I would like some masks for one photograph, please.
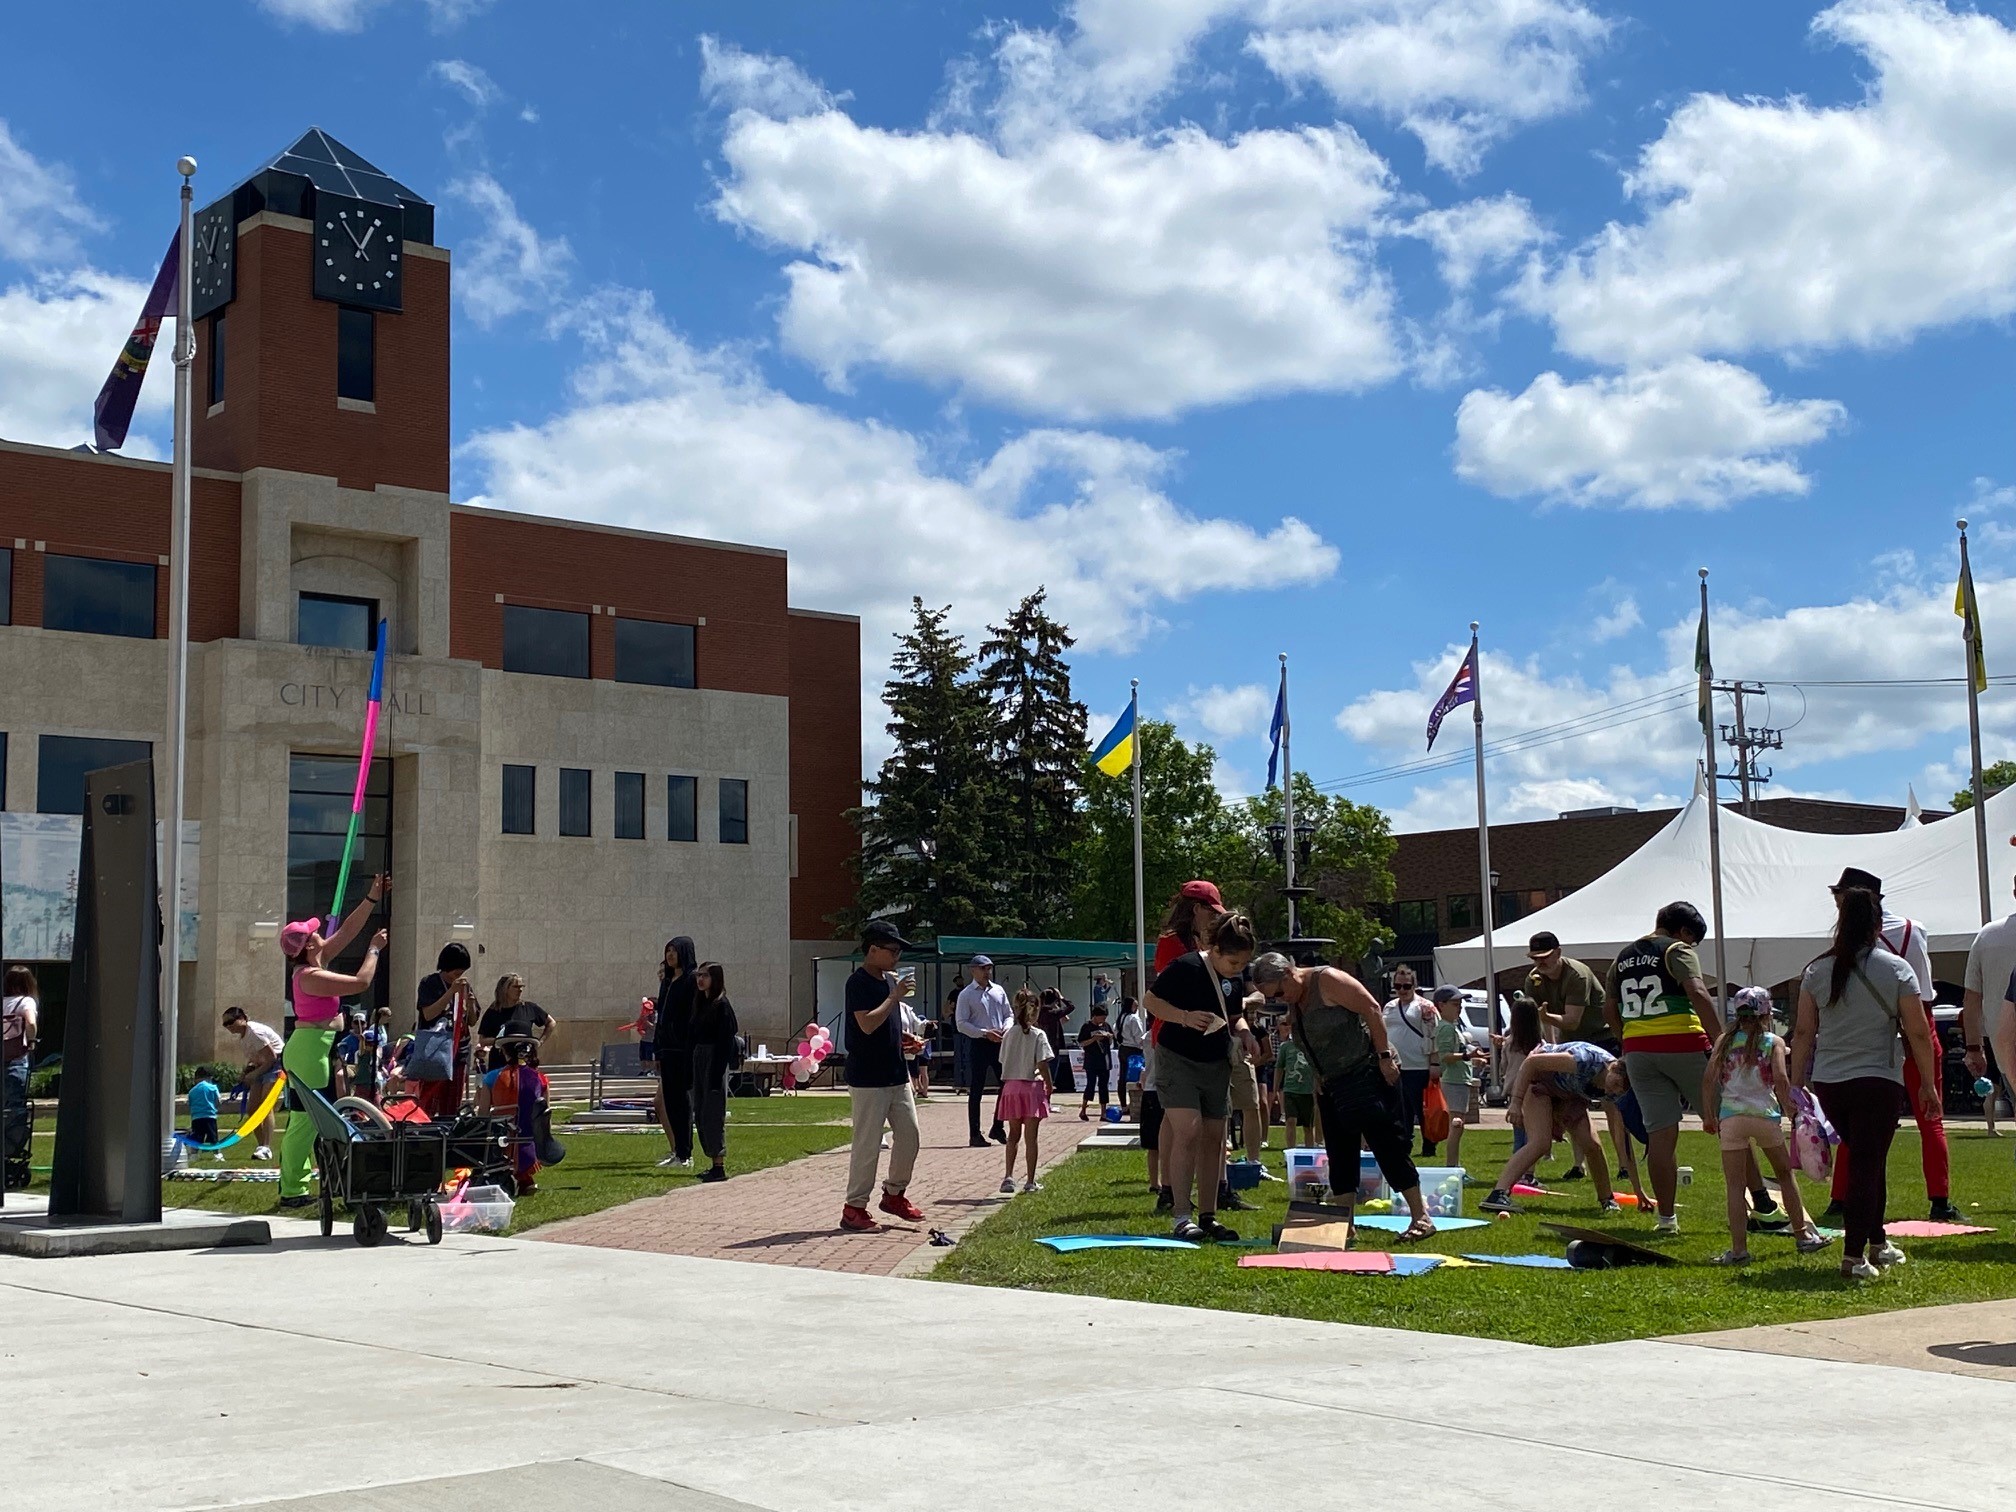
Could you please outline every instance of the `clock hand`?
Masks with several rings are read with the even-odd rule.
[[[366,230],[363,238],[358,244],[358,252],[368,257],[368,245],[378,227],[374,225]]]
[[[347,220],[339,220],[338,224],[341,225],[345,233],[353,241],[353,247],[360,245],[356,234],[353,228],[348,224]]]

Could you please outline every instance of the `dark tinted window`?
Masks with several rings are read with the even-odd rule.
[[[507,605],[503,607],[503,667],[508,671],[581,678],[589,677],[589,616],[585,613]]]
[[[299,597],[297,619],[297,641],[300,645],[367,651],[376,649],[377,601],[303,592]]]
[[[615,680],[626,682],[688,688],[696,687],[694,626],[618,618],[615,627]]]
[[[692,776],[668,776],[668,839],[674,841],[697,841],[697,779]]]
[[[614,779],[614,834],[617,839],[643,839],[645,831],[645,774],[632,772],[617,772]]]
[[[746,780],[722,778],[719,784],[719,838],[722,843],[748,844],[748,784]]]
[[[287,919],[322,918],[337,910],[334,891],[349,822],[357,769],[357,758],[295,754],[290,760],[287,860]],[[345,913],[364,897],[372,875],[391,869],[391,826],[392,760],[378,757],[370,764],[356,847],[341,910]],[[353,972],[362,962],[372,931],[368,926],[332,964],[338,971]],[[389,974],[381,971],[368,998],[376,1006],[389,1001]],[[387,922],[381,909],[377,923]]]
[[[337,392],[339,398],[370,402],[375,400],[375,318],[372,312],[344,307],[338,307],[338,359]]]
[[[37,808],[40,813],[83,814],[86,776],[92,771],[148,759],[152,751],[151,742],[56,736],[41,736],[38,753]]]
[[[563,836],[588,836],[592,834],[592,773],[588,769],[563,769],[559,772],[559,833]]]
[[[0,625],[11,624],[11,578],[13,554],[11,548],[0,548]]]
[[[210,316],[208,336],[208,384],[209,388],[208,403],[213,406],[223,401],[225,395],[226,353],[225,349],[226,317],[224,312],[220,311]]]
[[[1416,933],[1434,930],[1437,926],[1435,901],[1431,899],[1397,902],[1391,905],[1391,922],[1396,930],[1403,933]]]
[[[155,632],[155,566],[148,564],[50,554],[45,557],[43,622],[44,628],[151,639]]]
[[[536,802],[536,767],[506,764],[503,768],[502,832],[506,834],[535,834]]]

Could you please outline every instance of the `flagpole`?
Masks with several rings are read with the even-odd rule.
[[[1145,940],[1145,893],[1143,851],[1142,747],[1143,735],[1138,709],[1138,678],[1130,681],[1130,707],[1133,725],[1132,746],[1134,895],[1137,966],[1136,997],[1144,999],[1147,989],[1147,956]]]
[[[1280,665],[1280,698],[1283,715],[1281,734],[1285,841],[1283,847],[1287,918],[1287,934],[1290,940],[1299,938],[1299,925],[1295,892],[1296,838],[1292,781],[1291,722],[1287,715],[1287,653],[1278,653]]]
[[[163,1054],[162,1155],[165,1170],[173,1161],[179,1025],[179,970],[181,955],[181,898],[187,721],[189,537],[190,533],[192,373],[195,344],[192,315],[193,177],[198,162],[185,154],[175,165],[181,177],[177,270],[170,590],[170,664],[166,756],[167,815],[162,903],[164,945],[160,998]]]
[[[1478,819],[1479,856],[1485,966],[1485,991],[1489,1020],[1494,1030],[1500,1029],[1493,935],[1495,902],[1490,855],[1487,794],[1484,759],[1484,706],[1481,683],[1481,656],[1479,650],[1479,621],[1470,622],[1472,640],[1469,656],[1472,668],[1473,704],[1473,729],[1475,752],[1475,779]]]
[[[1967,533],[1968,521],[1963,518],[1956,522],[1960,540],[1962,590],[1967,610],[1962,626],[1967,650],[1966,680],[1977,871],[1981,922],[1985,925],[1992,919],[1992,909],[1988,859],[1986,814],[1978,700],[1979,671],[1983,664],[1977,601],[1973,591]]]
[[[1712,924],[1715,944],[1716,993],[1718,1013],[1723,1013],[1727,1000],[1726,948],[1719,822],[1719,781],[1711,703],[1705,703],[1702,721],[1706,750],[1707,791],[1710,802],[1709,825]],[[1708,568],[1699,568],[1702,644],[1705,653],[1708,643]],[[1699,673],[1704,690],[1712,688],[1712,656],[1705,655]]]

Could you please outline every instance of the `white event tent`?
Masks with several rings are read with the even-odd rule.
[[[1720,820],[1728,971],[1733,985],[1772,985],[1795,978],[1830,941],[1835,913],[1828,888],[1849,865],[1882,878],[1886,909],[1922,922],[1933,952],[1966,951],[1980,926],[1974,823],[1966,811],[1932,823],[1890,832],[1846,835],[1803,832],[1763,824],[1725,807]],[[1601,961],[1652,930],[1658,908],[1678,899],[1695,903],[1712,926],[1708,798],[1701,791],[1669,824],[1613,869],[1575,892],[1495,933],[1494,942],[1500,971],[1524,964],[1524,943],[1533,932],[1553,931],[1569,956]],[[1991,895],[1999,912],[2011,908],[2009,882],[2016,869],[2016,787],[1992,796],[1986,807]],[[1437,980],[1449,983],[1482,982],[1484,957],[1481,937],[1435,950]],[[1712,935],[1699,950],[1704,971],[1714,973]]]

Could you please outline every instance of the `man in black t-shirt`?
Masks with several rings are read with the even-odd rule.
[[[863,964],[846,980],[843,1044],[846,1055],[845,1074],[850,1093],[852,1139],[848,1186],[840,1226],[849,1231],[875,1231],[881,1226],[866,1209],[877,1177],[882,1135],[886,1126],[891,1136],[891,1159],[879,1206],[882,1212],[916,1223],[926,1216],[906,1195],[919,1147],[917,1116],[907,1059],[921,1049],[922,1041],[902,1033],[902,1006],[915,990],[914,972],[899,975],[895,967],[908,943],[887,921],[873,920],[862,931]]]

